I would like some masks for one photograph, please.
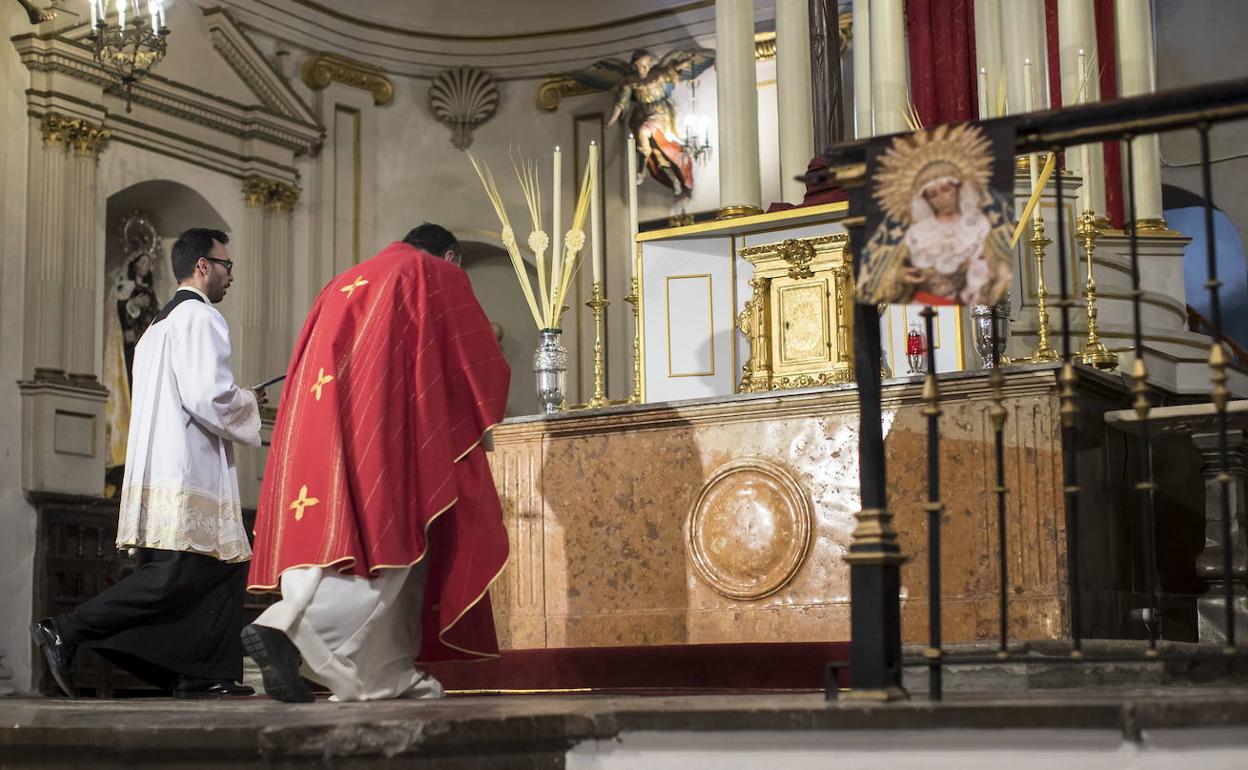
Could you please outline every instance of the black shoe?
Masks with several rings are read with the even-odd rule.
[[[292,703],[314,702],[314,697],[303,681],[299,673],[301,658],[297,647],[284,633],[264,626],[252,624],[244,627],[240,636],[245,651],[260,667],[267,695],[277,700]]]
[[[72,678],[77,647],[65,641],[52,618],[45,618],[33,623],[29,628],[34,641],[44,654],[54,679],[65,695],[71,698],[80,698],[80,693]]]
[[[227,697],[243,697],[255,695],[255,688],[229,680],[218,680],[180,677],[173,691],[173,697],[179,699],[205,699]]]

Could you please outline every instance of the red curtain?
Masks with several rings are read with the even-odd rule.
[[[972,120],[978,117],[978,104],[974,34],[974,0],[907,0],[907,30],[912,98],[922,124],[929,127],[944,123]]]
[[[1060,53],[1060,46],[1058,24],[1057,0],[1045,0],[1045,15],[1046,49],[1048,64],[1048,82],[1050,94],[1050,104],[1052,108],[1059,108],[1062,104]]]
[[[1094,0],[1098,61],[1100,69],[1100,91],[1102,100],[1111,100],[1118,97],[1118,81],[1116,67],[1116,32],[1113,0]],[[1125,219],[1123,193],[1121,147],[1118,141],[1104,143],[1104,160],[1107,215],[1113,227],[1122,229]]]

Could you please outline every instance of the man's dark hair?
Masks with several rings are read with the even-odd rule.
[[[460,245],[456,238],[449,230],[436,224],[424,223],[410,231],[403,239],[404,243],[423,250],[436,257],[440,258],[448,251],[452,251],[457,257],[461,255]]]
[[[171,261],[175,280],[180,282],[191,276],[199,259],[210,255],[214,240],[224,245],[229,243],[229,236],[220,230],[205,228],[192,228],[183,232],[174,244],[171,251]]]

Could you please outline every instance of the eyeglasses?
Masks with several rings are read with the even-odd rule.
[[[204,256],[202,259],[211,262],[218,263],[224,265],[228,274],[232,274],[232,268],[234,263],[230,260],[226,260]]]

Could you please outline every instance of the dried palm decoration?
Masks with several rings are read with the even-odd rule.
[[[522,292],[539,331],[559,328],[567,291],[580,265],[579,259],[586,241],[584,226],[590,203],[590,191],[597,182],[597,146],[591,143],[588,162],[583,174],[570,227],[564,236],[562,260],[553,253],[548,261],[545,251],[551,245],[548,233],[542,229],[541,187],[536,164],[529,160],[512,158],[513,168],[524,195],[532,228],[527,239],[528,248],[533,252],[538,280],[535,294],[512,224],[492,173],[486,165],[467,153],[502,226],[502,243],[509,256]]]

